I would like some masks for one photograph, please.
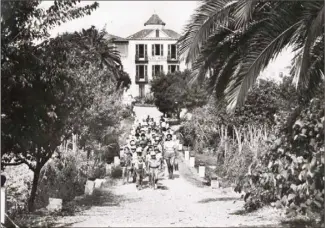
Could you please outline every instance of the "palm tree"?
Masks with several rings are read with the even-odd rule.
[[[121,77],[125,77],[123,70],[123,66],[120,57],[119,53],[109,40],[106,39],[107,31],[103,29],[99,31],[93,26],[88,29],[84,29],[80,32],[76,32],[73,34],[67,34],[68,38],[75,47],[77,47],[80,52],[87,55],[87,58],[97,59],[100,67],[103,68],[105,67],[112,72],[111,79],[118,81]]]
[[[228,104],[228,110],[233,110],[244,103],[247,94],[259,75],[278,54],[288,47],[292,47],[296,55],[293,60],[292,73],[296,87],[311,96],[324,77],[324,16],[325,10],[323,1],[288,1],[242,0],[204,0],[198,8],[185,28],[185,32],[178,42],[180,55],[185,59],[187,64],[192,64],[194,72],[192,81],[197,80],[201,81],[207,77],[207,72],[209,72],[210,89],[216,92],[217,97],[224,97]]]

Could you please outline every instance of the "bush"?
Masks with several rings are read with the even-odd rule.
[[[27,203],[30,193],[33,176],[33,172],[24,164],[17,166],[10,166],[6,167],[5,172],[7,179],[6,184],[7,194],[8,210],[7,212],[10,218],[14,218],[20,213],[25,211],[27,207]]]
[[[135,114],[134,113],[131,106],[127,106],[121,111],[121,115],[123,119],[126,119],[131,117]]]
[[[105,178],[106,174],[106,172],[105,163],[101,163],[99,164],[95,164],[93,165],[95,166],[89,167],[88,178],[90,180],[101,179]]]
[[[143,104],[154,105],[155,103],[155,99],[153,95],[151,94],[145,94],[147,95],[141,98],[142,97],[135,97],[135,102],[134,100],[133,104]]]
[[[62,160],[55,159],[47,163],[43,169],[39,181],[39,187],[37,192],[36,203],[36,208],[41,208],[47,206],[48,204],[49,197],[54,198],[60,198],[64,201],[68,201],[72,200],[76,196],[82,195],[84,192],[84,187],[87,180],[87,174],[82,172],[82,168],[76,165],[81,165],[74,156],[68,156],[61,159]]]
[[[113,166],[111,171],[111,175],[110,176],[115,179],[122,178],[123,171],[121,166]]]
[[[247,197],[245,207],[248,209],[254,209],[272,202],[279,208],[285,208],[289,216],[306,215],[310,218],[316,217],[323,222],[324,212],[324,122],[324,107],[322,107],[322,99],[313,99],[308,106],[300,114],[292,129],[294,130],[289,132],[286,123],[286,115],[279,116],[277,132],[272,139],[272,146],[269,152],[256,161],[251,167],[247,175],[245,183],[246,185],[245,189]]]

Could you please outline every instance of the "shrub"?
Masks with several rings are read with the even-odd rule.
[[[94,163],[92,167],[89,167],[88,175],[88,179],[90,180],[101,179],[105,177],[106,176],[106,172],[105,163]]]
[[[24,164],[17,166],[12,166],[6,167],[5,171],[7,179],[6,185],[8,208],[7,212],[10,218],[15,218],[17,214],[19,214],[24,211],[27,207],[27,201],[29,197],[31,188],[31,184],[33,177],[33,172]]]
[[[113,166],[111,171],[111,175],[110,176],[115,179],[121,178],[122,176],[123,170],[122,172],[122,167],[120,166]]]
[[[279,116],[278,120],[278,126],[276,135],[271,140],[272,146],[269,152],[253,163],[247,174],[245,183],[246,199],[246,203],[245,207],[248,209],[254,209],[266,204],[274,202],[277,208],[285,208],[289,216],[295,216],[299,214],[306,215],[310,218],[317,217],[323,221],[324,211],[324,144],[324,108],[321,104],[322,99],[314,99],[310,103],[300,114],[292,129],[294,130],[289,132],[285,120],[287,119],[286,115]]]
[[[64,201],[68,201],[72,200],[76,196],[84,194],[84,187],[87,180],[87,177],[85,173],[81,173],[77,163],[77,159],[73,156],[68,156],[61,159],[62,160],[55,159],[49,162],[44,168],[41,173],[38,191],[36,201],[36,208],[41,208],[47,206],[48,204],[49,197],[60,198]]]
[[[121,112],[121,116],[124,120],[125,119],[132,117],[132,116],[134,113],[131,106],[126,106]]]
[[[155,99],[153,95],[151,94],[147,94],[143,99],[144,104],[150,104],[154,105],[155,103]]]

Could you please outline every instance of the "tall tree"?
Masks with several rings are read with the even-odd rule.
[[[190,87],[187,83],[191,75],[191,71],[187,70],[183,72],[176,72],[165,75],[163,74],[153,79],[151,83],[151,90],[153,93],[155,100],[155,104],[161,112],[166,113],[176,113],[178,117],[182,108],[192,109],[195,107],[204,105],[207,101],[207,94],[205,90],[199,84],[195,84]]]
[[[52,155],[57,146],[66,138],[79,131],[84,124],[83,118],[86,112],[96,100],[96,96],[105,86],[112,85],[120,75],[124,75],[118,54],[103,40],[99,39],[95,45],[93,33],[101,34],[106,31],[98,32],[94,27],[77,34],[65,34],[50,40],[48,30],[54,26],[66,21],[89,14],[98,7],[97,3],[83,7],[75,7],[78,1],[55,1],[53,6],[46,10],[38,8],[40,1],[2,1],[3,14],[2,21],[2,41],[1,45],[2,59],[1,79],[2,97],[2,127],[1,131],[2,141],[1,147],[2,151],[2,165],[14,165],[25,163],[34,173],[32,188],[29,203],[29,210],[33,209],[40,171],[44,165]],[[37,45],[33,41],[40,39],[44,41]],[[107,97],[112,91],[106,93]]]
[[[193,63],[195,80],[202,80],[209,69],[213,68],[213,73],[210,78],[210,84],[218,97],[225,96],[230,111],[243,104],[249,90],[255,82],[261,71],[267,67],[271,60],[289,46],[297,53],[294,59],[292,70],[296,87],[305,94],[312,95],[316,87],[320,86],[324,76],[323,66],[324,58],[324,2],[320,1],[269,1],[255,0],[251,1],[239,0],[204,0],[193,15],[185,29],[185,33],[179,40],[179,53],[185,57],[187,63]]]

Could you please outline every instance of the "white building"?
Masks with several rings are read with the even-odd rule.
[[[131,78],[132,84],[127,92],[134,97],[138,96],[143,97],[150,92],[150,82],[152,78],[162,72],[166,73],[185,70],[186,66],[184,62],[178,59],[176,43],[180,36],[177,32],[165,28],[165,23],[160,19],[158,15],[153,14],[145,24],[144,22],[144,29],[126,38],[127,39],[111,35],[112,40],[119,51],[121,55],[121,59],[125,70]]]

